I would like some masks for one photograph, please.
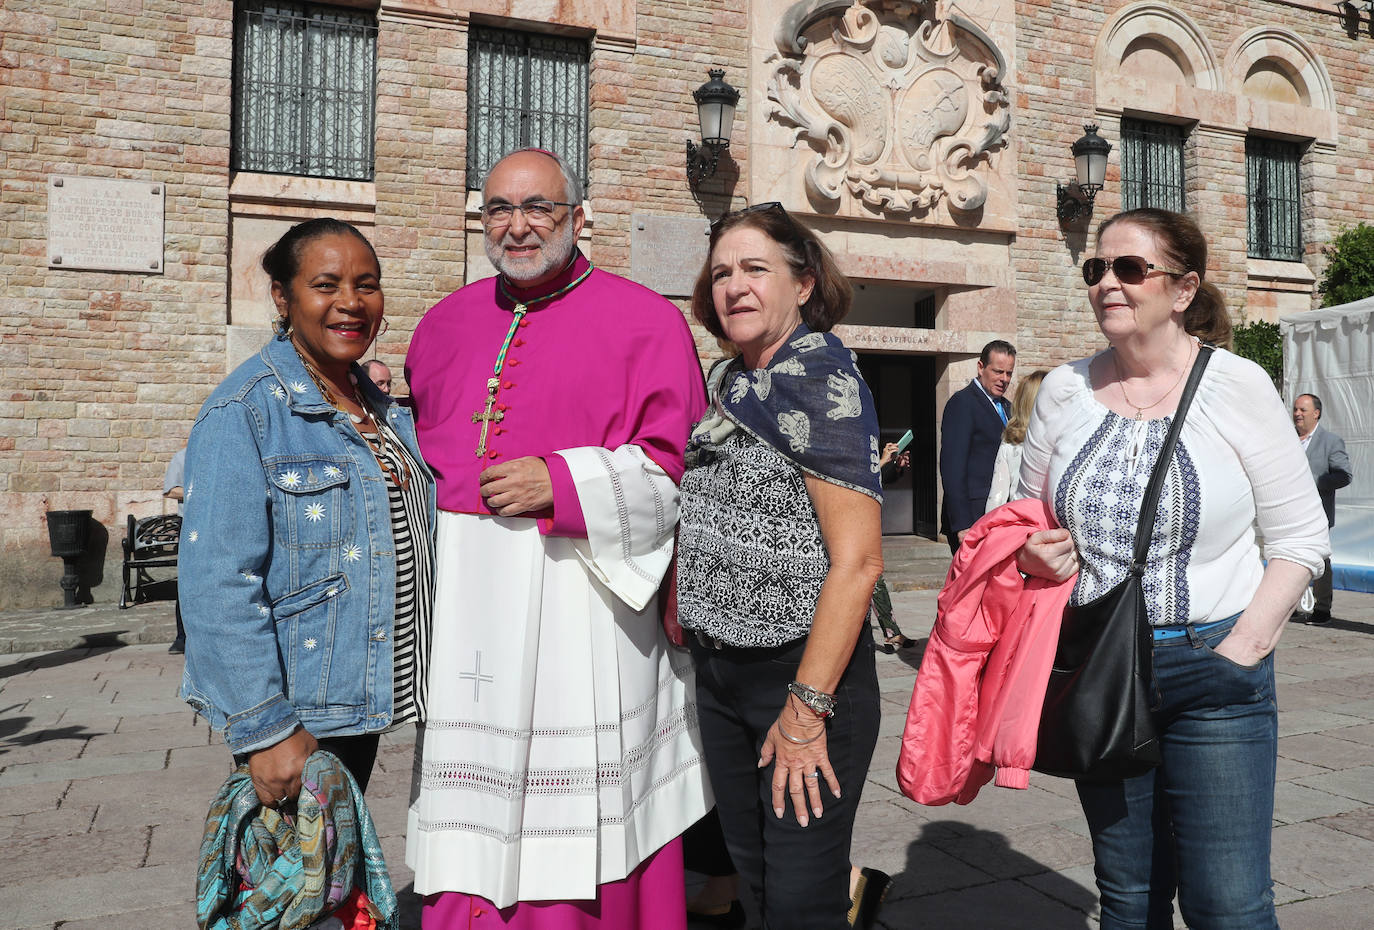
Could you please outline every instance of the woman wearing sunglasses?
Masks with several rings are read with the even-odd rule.
[[[851,353],[829,331],[851,308],[851,288],[824,245],[775,203],[727,214],[712,227],[708,260],[693,291],[693,314],[705,328],[740,351],[711,370],[708,380],[709,409],[688,440],[679,529],[676,608],[696,663],[698,710],[705,756],[730,857],[761,902],[766,926],[775,930],[832,930],[846,926],[851,900],[850,842],[854,819],[877,735],[880,715],[873,642],[863,632],[870,599],[882,570],[878,428],[874,404]],[[865,894],[870,912],[881,895]]]
[[[1145,775],[1106,783],[1076,783],[1093,842],[1103,930],[1171,928],[1175,893],[1186,924],[1194,930],[1276,930],[1270,864],[1277,730],[1273,651],[1285,622],[1329,549],[1325,520],[1303,452],[1270,379],[1258,366],[1218,347],[1203,373],[1167,471],[1145,567],[1144,585],[1154,637],[1155,720],[1161,735],[1163,764]],[[1113,588],[1128,571],[1143,492],[1202,342],[1228,346],[1232,327],[1219,290],[1205,280],[1208,247],[1197,224],[1181,214],[1144,208],[1116,215],[1099,227],[1096,254],[1082,265],[1089,302],[1109,347],[1089,358],[1058,367],[1044,379],[1029,427],[1020,476],[1020,494],[1051,503],[1062,527],[1031,536],[1018,559],[1023,571],[1060,580],[1080,572],[1070,602],[1084,604]]]

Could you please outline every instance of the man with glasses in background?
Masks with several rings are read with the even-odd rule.
[[[711,806],[699,754],[690,657],[668,647],[653,601],[672,555],[684,442],[705,405],[702,375],[685,317],[673,304],[637,284],[593,267],[576,246],[584,224],[580,182],[554,152],[525,148],[495,164],[484,183],[482,214],[486,252],[499,274],[464,287],[432,307],[416,329],[406,363],[420,447],[438,482],[437,581],[428,720],[421,733],[406,853],[425,903],[424,927],[463,927],[494,908],[518,907],[502,920],[531,927],[598,916],[605,927],[682,927],[685,911],[680,834]]]

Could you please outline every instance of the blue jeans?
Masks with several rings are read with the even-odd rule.
[[[1211,651],[1235,624],[1232,617],[1200,634],[1190,626],[1187,636],[1154,644],[1153,657],[1160,705],[1154,716],[1161,733],[1163,765],[1144,775],[1112,783],[1076,783],[1093,841],[1103,930],[1169,930],[1172,926],[1172,901],[1177,891],[1182,916],[1191,930],[1279,930],[1274,910],[1270,861],[1273,804],[1276,774],[1277,720],[1272,653],[1254,667],[1242,667]]]

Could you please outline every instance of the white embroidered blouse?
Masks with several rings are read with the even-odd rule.
[[[1209,622],[1240,613],[1249,603],[1264,571],[1261,555],[1293,561],[1318,576],[1330,548],[1326,523],[1310,470],[1284,406],[1267,375],[1257,365],[1223,350],[1215,351],[1184,422],[1159,503],[1144,579],[1151,623]],[[1089,380],[1089,358],[1055,368],[1043,383],[1028,430],[1016,496],[1046,499],[1075,541],[1082,567],[1070,603],[1085,603],[1101,595],[1126,576],[1144,490],[1173,416],[1137,421],[1120,416],[1095,400]]]

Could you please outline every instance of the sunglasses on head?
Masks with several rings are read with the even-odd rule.
[[[748,206],[735,211],[727,212],[710,223],[710,232],[714,235],[718,230],[722,223],[731,218],[748,214],[775,211],[784,216],[789,216],[781,202],[767,202]]]
[[[1185,274],[1185,271],[1156,265],[1139,256],[1125,255],[1110,260],[1098,257],[1087,259],[1082,266],[1082,273],[1085,283],[1090,286],[1095,285],[1101,281],[1109,267],[1119,282],[1123,284],[1134,285],[1140,284],[1153,272],[1165,273],[1175,275]]]

